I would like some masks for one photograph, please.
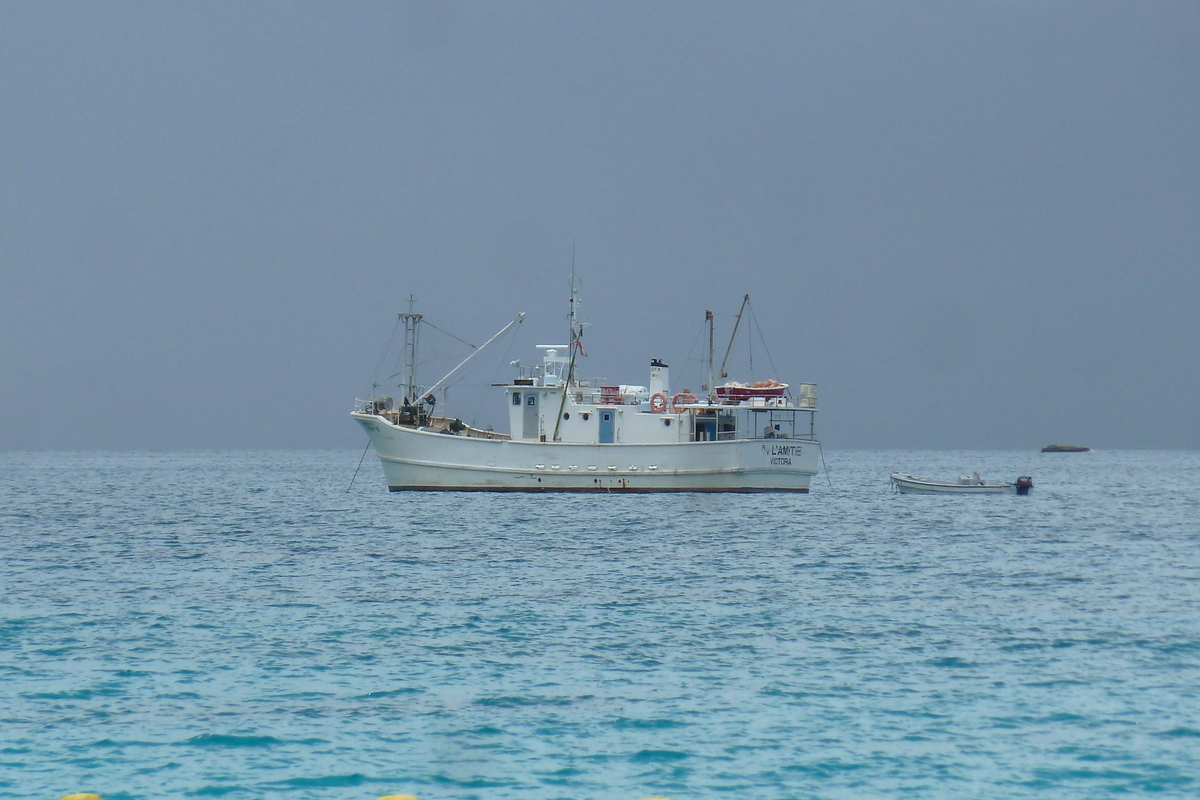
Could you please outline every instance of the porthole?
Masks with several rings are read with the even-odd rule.
[[[569,420],[570,418],[570,413],[568,412],[564,412],[563,417],[564,420]]]

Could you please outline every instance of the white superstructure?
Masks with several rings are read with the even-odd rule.
[[[732,383],[706,390],[701,398],[687,389],[673,393],[667,364],[655,358],[651,363],[648,385],[596,385],[596,381],[576,378],[575,364],[583,328],[570,315],[571,342],[563,345],[538,345],[542,363],[517,368],[517,373],[503,389],[509,416],[509,434],[475,429],[437,411],[433,390],[414,391],[411,380],[403,404],[394,408],[390,397],[358,401],[353,416],[371,437],[390,490],[519,491],[602,491],[807,492],[818,467],[819,444],[815,436],[816,385],[803,383],[794,402],[787,385],[770,380],[749,386]]]

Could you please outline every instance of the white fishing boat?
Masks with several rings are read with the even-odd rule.
[[[954,482],[942,481],[929,478],[893,473],[891,477],[891,484],[894,490],[906,494],[1028,494],[1034,485],[1030,476],[1020,476],[1013,482],[986,482],[977,472],[970,475],[961,475]]]
[[[537,345],[541,363],[524,367],[513,361],[517,373],[503,387],[510,433],[475,428],[450,415],[436,392],[489,345],[521,322],[521,314],[442,379],[428,388],[417,385],[414,374],[421,314],[399,314],[405,326],[405,380],[401,402],[380,394],[357,401],[352,417],[363,426],[375,448],[390,490],[640,492],[806,492],[818,468],[819,444],[815,436],[816,384],[801,384],[795,396],[779,381],[715,386],[712,354],[713,314],[707,311],[709,379],[699,393],[673,390],[666,362],[651,359],[648,385],[618,384],[577,377],[584,325],[576,320],[577,284],[573,277],[567,345]],[[749,302],[746,294],[733,335]],[[717,375],[724,378],[729,349]]]

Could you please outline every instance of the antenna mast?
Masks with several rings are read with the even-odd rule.
[[[708,379],[706,384],[702,387],[704,391],[708,392],[708,398],[711,405],[714,396],[713,379],[714,339],[714,313],[710,310],[706,310],[705,317],[708,327]]]
[[[578,294],[582,282],[575,273],[574,258],[574,244],[573,242],[572,265],[568,319],[569,325],[569,361],[567,374],[563,380],[563,386],[559,409],[556,418],[552,441],[559,441],[559,432],[568,391],[574,380],[574,371],[577,354],[582,352],[583,348],[581,338],[585,324],[577,321]]]
[[[572,251],[572,269],[569,287],[570,291],[568,320],[569,324],[569,330],[570,354],[573,362],[574,355],[577,342],[576,313],[577,297],[580,286],[580,281],[578,281],[575,270],[575,244],[573,240]]]
[[[408,313],[400,313],[398,316],[405,326],[405,403],[410,402],[415,398],[417,387],[415,383],[415,369],[417,361],[419,326],[424,315],[413,312],[414,298],[411,294],[408,300],[409,308]]]

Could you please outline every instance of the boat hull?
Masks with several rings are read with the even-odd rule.
[[[890,477],[892,485],[899,493],[914,494],[1018,494],[1018,486],[1012,483],[994,484],[967,484],[947,483],[894,474]]]
[[[394,425],[375,414],[353,414],[373,441],[390,491],[597,492],[809,492],[810,478],[817,473],[819,446],[815,440],[763,439],[657,444],[611,444],[551,443],[517,440],[492,440],[444,434]]]

